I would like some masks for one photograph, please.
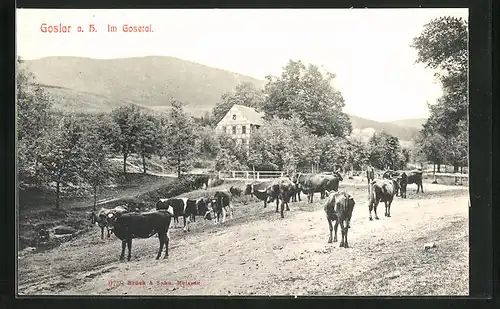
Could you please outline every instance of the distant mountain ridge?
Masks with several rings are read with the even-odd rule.
[[[25,64],[35,76],[38,83],[46,89],[54,99],[56,107],[64,111],[77,112],[108,112],[119,106],[132,103],[156,113],[169,110],[172,98],[187,104],[184,109],[196,117],[210,111],[220,101],[221,93],[233,91],[240,82],[251,82],[257,87],[262,87],[266,84],[263,80],[173,57],[163,56],[149,56],[114,59],[95,59],[76,57],[48,57],[35,60],[25,60]],[[413,119],[388,122],[380,122],[349,115],[356,132],[372,128],[375,132],[385,131],[403,140],[410,141],[425,119]]]

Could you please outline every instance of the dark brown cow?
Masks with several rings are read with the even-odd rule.
[[[208,203],[202,198],[198,199],[180,198],[173,198],[169,199],[160,199],[156,204],[156,210],[162,210],[169,209],[169,207],[172,207],[172,212],[174,219],[174,223],[177,227],[178,219],[176,223],[175,219],[182,215],[183,218],[183,224],[184,232],[189,232],[189,224],[191,220],[195,221],[194,217],[198,215],[203,217],[207,220],[211,220],[211,212],[208,207]]]
[[[328,243],[332,243],[332,233],[333,228],[332,223],[335,219],[335,236],[333,242],[337,242],[337,233],[338,225],[341,225],[342,240],[340,244],[340,247],[348,248],[349,247],[347,239],[348,230],[350,227],[350,222],[352,215],[353,210],[355,203],[354,199],[346,192],[333,192],[328,194],[327,200],[324,208],[329,226],[329,236]]]
[[[271,185],[271,184],[267,182],[262,182],[264,183],[257,183],[247,184],[246,187],[245,191],[245,195],[251,195],[264,202],[264,208],[266,208],[268,203],[270,199],[269,193]]]
[[[220,223],[220,218],[222,215],[222,223],[224,223],[226,219],[226,212],[229,212],[231,220],[233,217],[233,208],[231,204],[231,195],[227,192],[221,191],[217,191],[214,195],[213,199],[211,201],[212,210],[214,214],[214,224]]]
[[[168,234],[169,228],[173,214],[173,210],[171,206],[166,210],[159,210],[142,213],[126,213],[118,216],[114,222],[114,233],[122,242],[122,251],[120,256],[120,260],[124,260],[125,248],[128,247],[128,255],[127,260],[130,261],[131,257],[131,253],[132,239],[137,238],[145,239],[157,234],[159,239],[160,245],[156,259],[158,260],[165,244],[165,252],[164,259],[168,257],[168,247],[170,238]]]
[[[278,196],[275,197],[277,201],[277,205],[276,212],[278,212],[278,203],[281,199],[281,209],[280,207],[281,218],[284,218],[284,210],[286,204],[286,211],[290,211],[288,203],[292,195],[295,191],[295,185],[289,178],[285,177],[280,177],[272,183],[272,188],[273,195],[275,193],[277,188]]]
[[[377,207],[380,201],[385,203],[385,216],[390,217],[390,208],[396,192],[398,185],[397,181],[393,180],[385,179],[376,179],[370,183],[369,188],[370,192],[369,205],[369,220],[373,220],[371,212],[374,211],[375,215],[375,219],[379,220],[377,213]]]
[[[116,217],[129,211],[126,206],[118,206],[112,209],[101,208],[98,212],[92,211],[91,214],[91,220],[92,224],[97,223],[101,230],[101,239],[104,239],[104,229],[107,228],[107,238],[110,238],[110,234],[113,233],[113,223]]]
[[[303,184],[301,184],[301,191],[308,195],[308,203],[312,203],[313,199],[314,193],[319,192],[321,193],[321,199],[325,199],[325,191],[330,183],[331,179],[328,175],[313,174],[306,175]]]
[[[422,171],[416,170],[417,171],[406,172],[407,174],[407,184],[417,184],[417,191],[415,192],[419,193],[419,189],[421,189],[422,193],[424,193],[422,182]]]
[[[233,197],[237,197],[241,196],[242,190],[239,188],[232,186],[231,186],[229,190],[231,194]]]

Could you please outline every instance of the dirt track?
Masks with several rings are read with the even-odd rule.
[[[159,240],[155,237],[145,240],[137,239],[133,241],[131,262],[118,262],[122,244],[116,238],[101,240],[98,228],[47,252],[26,255],[19,259],[19,295],[59,294],[72,295],[104,294],[109,295],[290,295],[468,295],[468,190],[463,187],[424,184],[425,194],[415,194],[413,185],[409,186],[407,200],[396,197],[391,210],[392,218],[383,217],[383,204],[379,205],[380,220],[368,221],[366,185],[352,182],[341,183],[340,190],[345,190],[353,195],[356,201],[349,236],[350,249],[339,248],[339,243],[328,244],[328,226],[323,209],[323,202],[317,194],[313,205],[304,202],[290,203],[290,209],[282,220],[274,211],[275,203],[264,210],[262,203],[236,204],[234,220],[215,226],[199,219],[191,225],[191,232],[185,234],[179,229],[172,229],[168,260],[155,260]],[[433,240],[438,247],[425,252],[424,244]],[[181,284],[177,281],[189,282],[194,284]],[[132,284],[128,281],[133,281],[144,285]]]

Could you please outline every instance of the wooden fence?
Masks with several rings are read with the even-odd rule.
[[[223,172],[222,170],[218,172],[219,179],[234,180],[268,180],[277,178],[282,177],[286,175],[286,171],[229,171]]]

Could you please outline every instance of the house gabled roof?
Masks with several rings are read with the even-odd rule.
[[[241,105],[235,104],[231,109],[235,108],[235,107],[239,109],[242,113],[243,115],[250,123],[258,125],[262,125],[263,124],[263,120],[264,114],[257,111],[253,108]]]

